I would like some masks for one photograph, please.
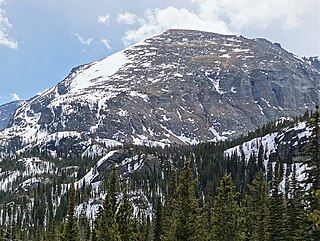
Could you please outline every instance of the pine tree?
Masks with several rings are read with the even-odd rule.
[[[307,158],[302,160],[302,164],[306,165],[307,167],[303,173],[307,176],[303,183],[310,184],[310,188],[308,190],[305,194],[305,197],[308,202],[310,202],[310,206],[311,212],[314,208],[314,202],[316,202],[315,193],[318,190],[320,190],[320,120],[319,107],[317,106],[316,110],[310,119],[309,118],[308,127],[311,128],[311,133],[310,140],[302,154]]]
[[[115,167],[113,167],[112,173],[108,183],[108,188],[106,196],[104,201],[102,205],[99,209],[98,213],[92,233],[92,240],[102,241],[106,240],[115,241],[120,241],[121,239],[120,235],[119,226],[117,222],[116,209],[117,211],[117,204],[118,182],[118,178]]]
[[[317,191],[316,194],[316,198],[317,208],[313,210],[313,211],[309,213],[309,218],[311,222],[313,222],[314,225],[317,232],[320,232],[320,191]]]
[[[267,230],[269,197],[268,192],[268,185],[263,171],[259,171],[251,185],[249,185],[249,192],[245,199],[246,210],[247,218],[246,224],[247,228],[247,239],[251,241],[259,241],[268,239],[268,234]]]
[[[62,238],[63,241],[80,241],[79,232],[79,228],[78,226],[77,219],[74,213],[75,207],[75,193],[74,182],[72,181],[71,185],[70,183],[70,188],[68,198],[68,208],[66,222],[65,224],[63,233]]]
[[[264,171],[265,170],[264,161],[264,157],[265,153],[263,143],[262,145],[262,140],[259,147],[258,156],[257,168],[259,171],[262,170]]]
[[[319,210],[319,205],[317,201],[316,193],[320,191],[320,119],[319,106],[316,106],[316,111],[312,114],[310,120],[309,118],[308,126],[311,130],[310,142],[306,145],[305,149],[302,154],[307,158],[302,160],[301,164],[307,167],[303,173],[307,177],[302,181],[306,186],[306,190],[304,194],[304,200],[307,205],[306,208],[309,217],[315,210]],[[320,233],[316,226],[311,222],[309,225],[308,238],[312,240],[320,240]]]
[[[80,239],[83,241],[90,240],[91,233],[89,221],[83,209],[83,210],[80,215],[79,220],[79,227]]]
[[[137,240],[137,238],[135,232],[135,222],[133,214],[133,208],[131,203],[129,199],[128,190],[127,192],[127,187],[125,187],[124,190],[122,202],[119,208],[119,210],[117,216],[117,222],[119,226],[119,230],[121,238],[122,241],[132,241]]]
[[[302,189],[297,179],[296,166],[294,163],[292,173],[291,180],[289,184],[289,197],[287,203],[288,219],[290,240],[306,240],[306,226],[305,228],[306,220],[306,213],[305,213],[303,200]]]
[[[202,227],[208,234],[209,235],[204,235],[202,239],[204,241],[211,241],[210,239],[210,235],[208,231],[209,230],[211,230],[212,224],[212,212],[214,199],[213,190],[213,183],[210,181],[209,181],[206,186],[205,196],[204,200],[204,204],[202,208],[201,207],[202,211],[201,217],[202,221]]]
[[[163,233],[163,228],[162,221],[163,223],[162,217],[163,219],[162,212],[162,206],[161,199],[162,198],[158,197],[157,202],[154,218],[154,229],[153,233],[154,233],[153,241],[161,241],[161,236]]]
[[[269,241],[282,241],[289,240],[288,235],[288,225],[286,211],[286,207],[283,193],[279,191],[280,175],[279,162],[277,162],[275,166],[274,175],[272,183],[272,192],[270,197],[269,218],[268,223]]]
[[[241,216],[241,209],[238,204],[236,200],[237,194],[234,190],[235,188],[233,184],[231,176],[224,176],[221,181],[218,190],[218,194],[215,200],[214,205],[212,219],[211,241],[238,241],[245,240],[245,235],[244,220]]]
[[[192,174],[191,170],[189,166],[189,162],[185,162],[184,168],[182,170],[179,178],[179,182],[176,191],[176,197],[175,201],[171,203],[170,210],[172,211],[171,215],[167,216],[166,219],[170,222],[170,226],[166,229],[164,234],[161,238],[162,241],[192,241],[201,240],[201,234],[204,235],[201,231],[198,200],[195,198],[194,183],[192,179]],[[175,208],[173,210],[173,204]]]

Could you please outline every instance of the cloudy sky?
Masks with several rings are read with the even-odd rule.
[[[284,48],[300,56],[320,56],[320,11],[319,0],[168,0],[25,0],[0,0],[0,104],[17,99],[27,99],[63,80],[73,67],[96,60],[109,55],[147,37],[152,36],[170,28],[182,28],[203,30],[220,33],[241,34],[248,38],[261,37],[266,38],[274,42],[280,42]]]

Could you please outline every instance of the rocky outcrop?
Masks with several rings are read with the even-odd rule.
[[[23,101],[14,101],[0,106],[0,131],[4,129],[8,126],[9,123],[11,118],[13,117],[14,113],[19,106],[21,106],[22,102]]]

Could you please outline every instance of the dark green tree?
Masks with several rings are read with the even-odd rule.
[[[128,190],[127,192],[127,187],[125,187],[124,190],[122,201],[120,205],[119,210],[117,216],[117,222],[119,226],[119,230],[121,238],[122,241],[132,241],[137,240],[137,236],[135,232],[136,228],[135,225],[136,223],[133,214],[133,208],[131,203],[129,199]]]
[[[307,167],[302,173],[307,177],[302,181],[306,186],[306,190],[304,194],[304,200],[306,205],[306,209],[308,213],[308,216],[316,210],[320,209],[316,193],[320,191],[320,121],[319,106],[316,106],[316,110],[311,116],[308,122],[308,126],[311,130],[311,134],[309,142],[304,149],[302,154],[305,158],[302,159],[301,164]],[[312,221],[309,225],[308,238],[312,240],[320,240],[320,232]]]
[[[154,235],[153,240],[156,241],[161,241],[161,236],[163,233],[163,224],[162,207],[161,198],[159,197],[158,196],[157,201],[156,208],[154,218],[154,228],[153,233]]]
[[[269,189],[264,172],[263,171],[259,171],[252,183],[248,188],[249,192],[245,198],[246,214],[247,220],[246,218],[247,234],[247,240],[254,241],[268,240],[267,224],[268,220],[269,204],[269,195],[268,193]]]
[[[68,198],[68,208],[66,220],[64,227],[62,238],[63,241],[80,241],[79,230],[77,219],[77,218],[74,213],[75,207],[75,192],[74,183],[73,180],[70,186]]]
[[[85,209],[84,208],[80,215],[79,220],[79,227],[80,239],[83,241],[90,240],[91,234],[90,224],[88,219],[85,213]]]
[[[218,189],[218,194],[215,200],[214,205],[212,219],[211,241],[238,241],[245,240],[245,234],[244,219],[241,215],[242,211],[237,202],[236,199],[238,195],[234,190],[235,188],[230,175],[224,176],[220,182],[220,185]]]
[[[294,163],[292,173],[291,180],[289,184],[289,197],[287,202],[287,206],[289,230],[289,235],[291,240],[306,240],[307,238],[305,234],[306,234],[306,217],[307,219],[306,213],[304,209],[303,196],[303,191],[297,179],[296,165]]]
[[[316,199],[317,197],[316,201],[318,205],[318,208],[313,210],[314,211],[310,212],[308,216],[310,221],[313,223],[317,232],[320,232],[320,207],[319,209],[320,205],[320,191],[317,191],[316,194]]]
[[[106,196],[104,201],[98,212],[97,219],[96,219],[92,235],[92,240],[102,241],[106,240],[115,241],[120,241],[121,239],[118,222],[117,221],[117,213],[116,215],[117,208],[118,178],[115,167],[113,167],[112,173],[110,178],[108,182],[108,188]]]
[[[201,240],[204,234],[201,230],[200,216],[198,200],[195,197],[195,192],[194,188],[195,184],[192,177],[192,172],[188,162],[185,162],[184,167],[181,172],[178,185],[175,193],[176,197],[170,206],[171,214],[165,218],[171,223],[166,230],[161,238],[162,241],[169,241],[173,240],[178,241],[192,241]]]
[[[258,155],[257,168],[259,170],[265,170],[264,162],[264,158],[265,154],[264,147],[262,143],[262,140],[259,147]]]
[[[289,241],[288,225],[287,218],[287,214],[284,196],[282,192],[279,189],[280,182],[281,178],[280,173],[280,164],[278,161],[275,166],[274,175],[272,183],[272,187],[270,199],[269,214],[268,226],[269,238],[270,241]]]

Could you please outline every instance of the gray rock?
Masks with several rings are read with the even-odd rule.
[[[116,68],[117,60],[112,57],[74,68],[67,78],[54,87],[33,99],[17,110],[10,125],[5,131],[26,139],[28,131],[33,130],[34,138],[44,138],[46,134],[75,131],[94,138],[116,140],[120,142],[150,145],[163,144],[192,144],[204,141],[216,141],[234,137],[252,130],[259,126],[283,116],[296,116],[320,102],[320,73],[318,68],[306,61],[301,60],[285,50],[278,44],[274,44],[264,39],[248,39],[241,36],[225,35],[189,30],[169,30],[160,35],[153,37],[123,51],[126,61]],[[112,67],[117,69],[111,76],[103,73]]]

